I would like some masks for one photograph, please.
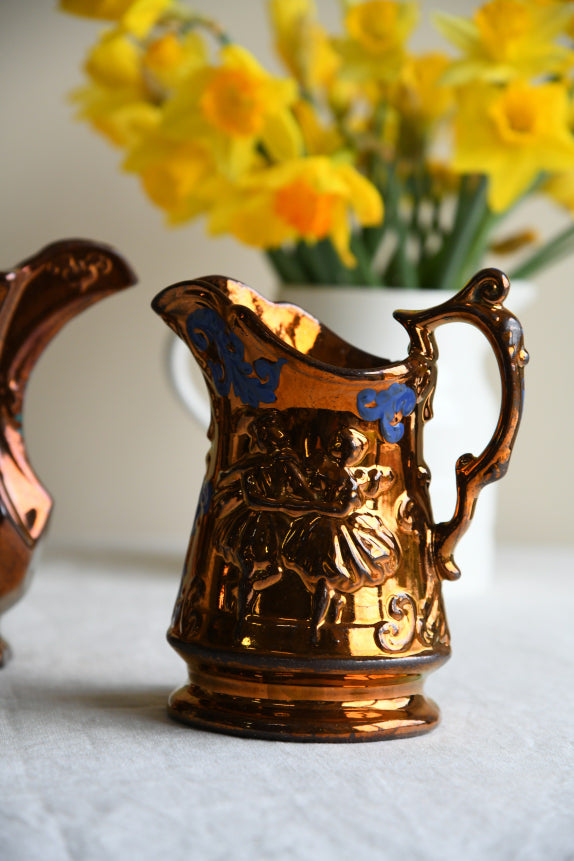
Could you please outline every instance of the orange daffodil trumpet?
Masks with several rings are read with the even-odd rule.
[[[262,248],[272,248],[300,240],[313,244],[322,239],[329,238],[345,266],[354,268],[356,261],[350,250],[350,233],[353,220],[364,226],[380,224],[382,217],[381,197],[371,183],[347,163],[333,161],[324,155],[288,160],[269,169],[257,171],[246,177],[234,194],[224,198],[215,206],[210,228],[214,233],[228,232],[247,244]]]
[[[60,0],[61,11],[108,23],[84,61],[85,84],[73,93],[79,117],[123,151],[123,168],[138,177],[147,196],[176,225],[203,216],[211,234],[230,234],[243,243],[264,250],[282,280],[315,283],[457,287],[478,267],[489,248],[523,255],[513,274],[529,275],[574,249],[574,227],[569,223],[559,237],[531,250],[539,235],[527,227],[519,229],[520,243],[497,236],[504,216],[529,194],[545,194],[574,214],[573,5],[552,0],[488,0],[468,18],[436,12],[432,17],[441,36],[455,48],[455,56],[432,46],[418,53],[408,46],[420,14],[420,4],[406,0],[344,0],[339,33],[330,33],[319,20],[314,0],[265,0],[275,48],[286,72],[269,72],[217,22],[206,17],[204,0],[153,0]]]
[[[233,178],[239,177],[259,160],[260,150],[274,162],[300,156],[302,143],[300,131],[291,111],[297,93],[295,83],[288,79],[278,79],[268,74],[246,50],[236,45],[226,45],[221,49],[218,64],[201,66],[187,78],[164,104],[164,127],[167,134],[179,140],[194,140],[204,142],[211,148],[221,171]]]

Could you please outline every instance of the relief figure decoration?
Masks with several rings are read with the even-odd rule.
[[[376,509],[365,504],[394,480],[390,469],[376,465],[366,468],[358,465],[366,455],[369,445],[367,437],[356,429],[335,426],[329,413],[319,419],[314,414],[306,421],[291,421],[277,410],[270,410],[252,421],[249,430],[252,443],[249,452],[227,473],[219,476],[215,498],[220,512],[216,540],[220,553],[240,572],[237,593],[237,634],[239,638],[244,617],[250,612],[257,593],[279,581],[287,569],[296,573],[312,596],[313,608],[311,621],[312,639],[316,640],[332,604],[336,601],[335,616],[344,602],[343,596],[366,586],[379,586],[396,572],[400,556],[398,544]]]

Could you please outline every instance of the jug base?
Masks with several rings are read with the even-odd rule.
[[[190,668],[190,683],[173,692],[168,701],[168,714],[177,721],[212,731],[258,738],[290,741],[361,742],[413,736],[432,730],[439,723],[439,710],[435,703],[423,695],[422,688],[426,671],[384,671],[351,672],[347,669],[319,673],[308,669],[267,671],[209,664],[187,658]]]

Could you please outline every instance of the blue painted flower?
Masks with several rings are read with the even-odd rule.
[[[256,408],[261,403],[273,403],[276,399],[275,390],[278,386],[281,369],[286,359],[273,361],[263,358],[256,359],[252,365],[244,359],[245,346],[239,337],[230,330],[217,312],[209,308],[200,308],[189,315],[186,323],[187,331],[191,341],[200,351],[205,352],[211,343],[215,345],[219,360],[206,359],[216,390],[222,396],[228,396],[232,387],[235,394],[245,404]]]
[[[360,417],[369,421],[380,420],[380,425],[382,436],[387,442],[396,443],[403,437],[404,431],[403,418],[411,414],[416,404],[416,394],[412,389],[401,383],[393,383],[388,389],[377,392],[373,389],[364,389],[357,395],[357,407]]]

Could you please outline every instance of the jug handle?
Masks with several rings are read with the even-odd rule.
[[[493,436],[480,455],[464,454],[458,458],[456,465],[457,501],[453,519],[435,525],[433,543],[436,563],[440,576],[446,579],[458,579],[460,572],[453,559],[454,548],[468,527],[473,516],[477,498],[483,487],[503,477],[506,472],[522,414],[524,386],[523,382],[524,368],[530,358],[524,346],[523,331],[517,318],[503,306],[510,287],[509,278],[498,270],[491,268],[480,271],[458,294],[440,305],[426,311],[414,312],[397,311],[394,315],[408,331],[411,339],[410,353],[417,352],[434,359],[438,354],[433,331],[447,322],[466,322],[472,324],[484,334],[494,351],[500,372],[502,396],[500,413]]]

